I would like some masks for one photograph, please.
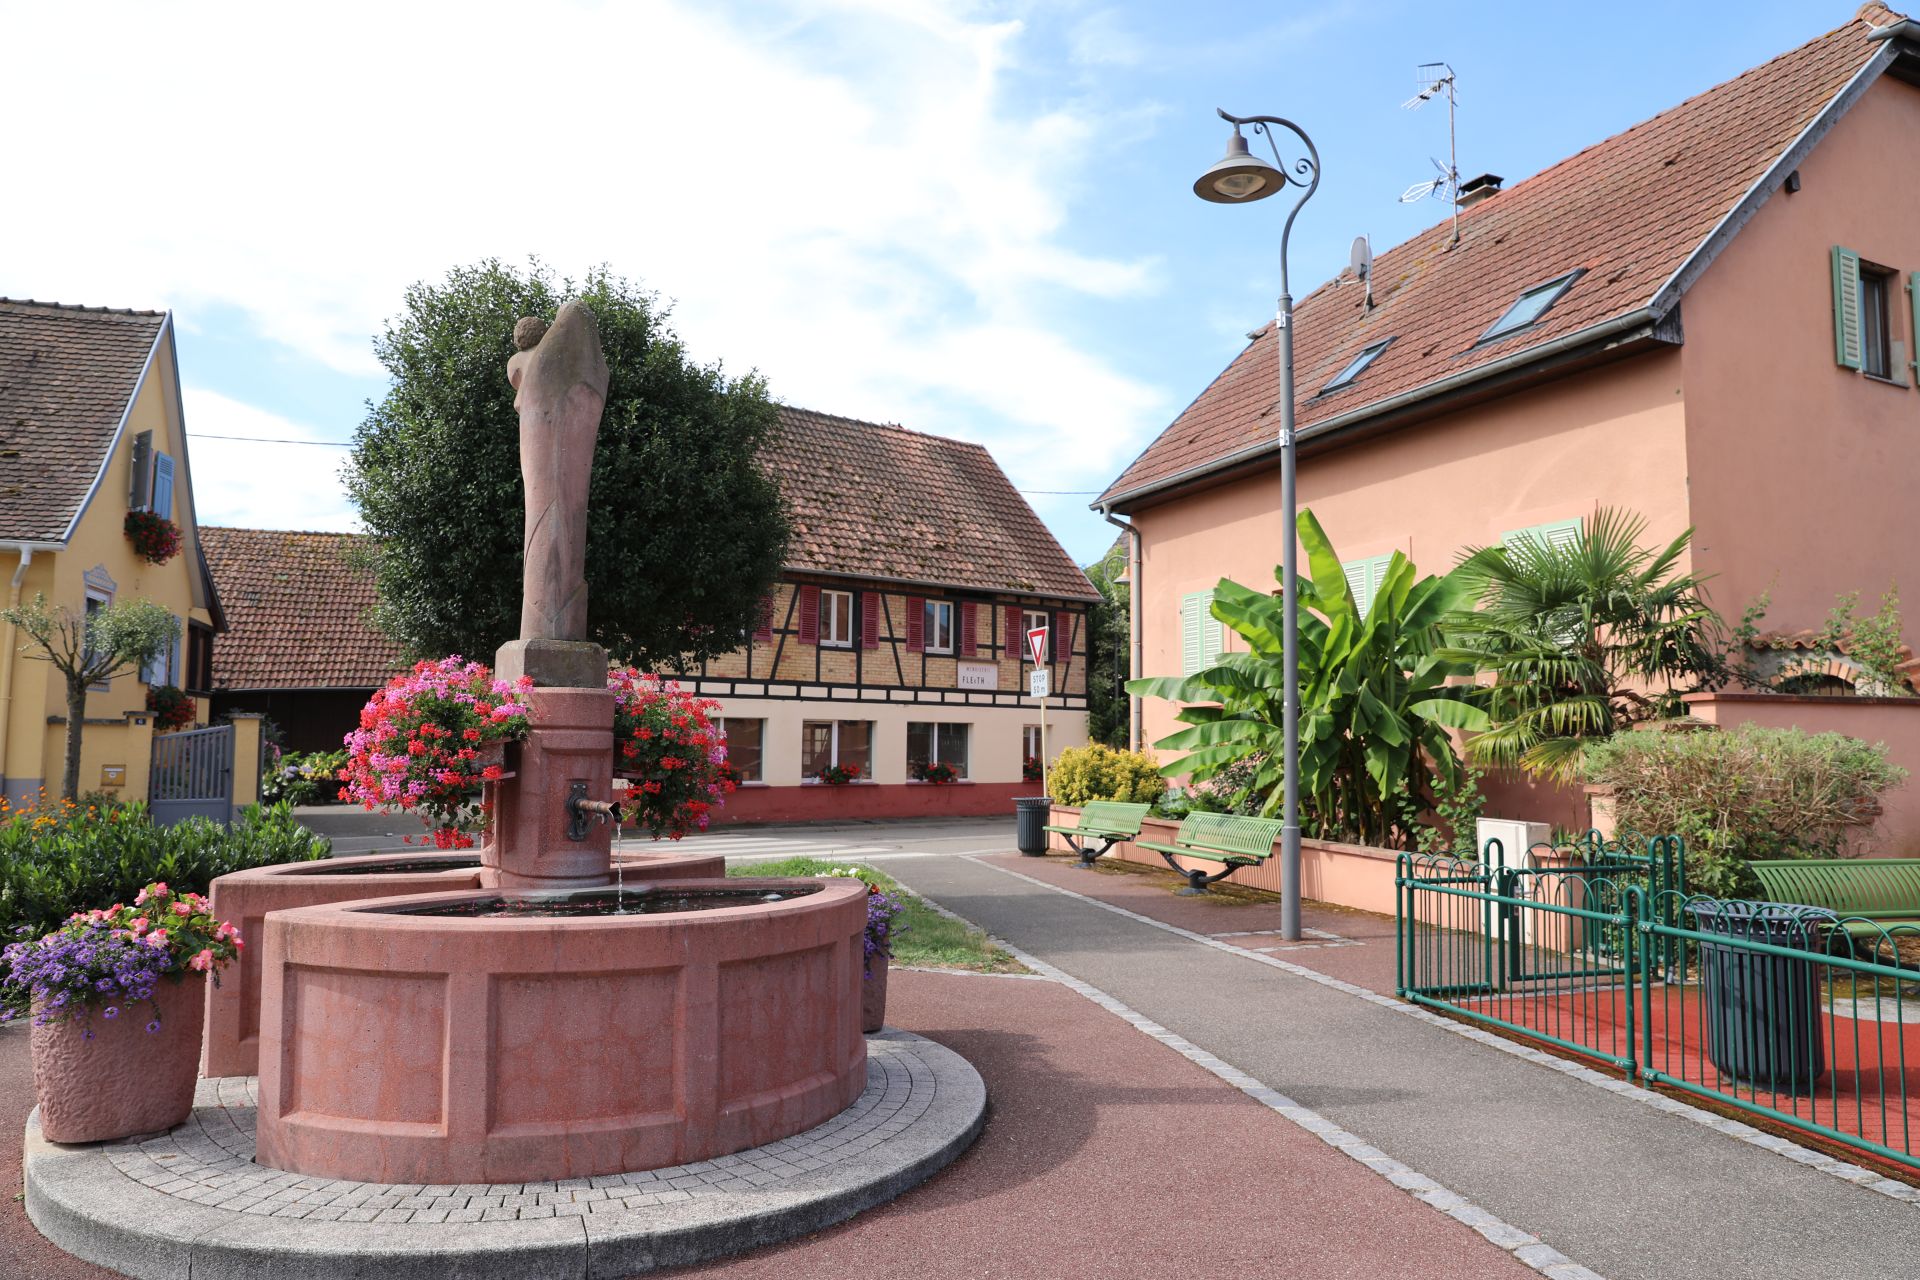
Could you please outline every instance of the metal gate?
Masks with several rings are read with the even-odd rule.
[[[149,794],[149,809],[157,825],[171,825],[198,814],[225,824],[232,814],[234,734],[231,724],[159,735],[153,739]]]

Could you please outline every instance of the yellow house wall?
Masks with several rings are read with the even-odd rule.
[[[197,532],[192,519],[191,478],[186,464],[169,330],[135,394],[131,413],[68,545],[57,551],[35,551],[21,586],[22,603],[43,594],[51,604],[78,612],[85,609],[87,571],[99,569],[113,582],[113,601],[150,600],[183,619],[182,657],[185,661],[185,620],[211,624],[208,611],[194,604],[193,566],[197,565]],[[4,764],[5,789],[10,798],[30,795],[42,786],[56,792],[61,780],[67,735],[64,681],[49,663],[23,651],[15,654]],[[129,712],[145,713],[147,687],[135,671],[120,674],[87,696],[80,789],[100,789],[104,766],[124,767],[127,784],[117,789],[129,799],[145,798],[148,737],[125,723]],[[124,533],[136,435],[150,430],[154,449],[174,457],[176,468],[172,518],[183,530],[182,553],[160,566],[139,559]],[[9,585],[20,554],[0,552],[0,569]],[[196,709],[197,724],[206,723],[207,707],[202,699]]]

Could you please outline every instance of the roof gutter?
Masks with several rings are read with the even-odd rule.
[[[1132,523],[1119,519],[1107,508],[1098,508],[1105,520],[1123,531],[1128,543],[1128,602],[1129,646],[1128,681],[1139,679],[1143,673],[1143,633],[1137,603],[1140,599],[1143,574],[1143,558],[1140,532]],[[1142,750],[1143,716],[1143,699],[1129,692],[1129,750]]]
[[[781,571],[785,573],[912,587],[931,587],[984,594],[1010,594],[1091,602],[1103,599],[1096,591],[1082,594],[1005,586],[986,586],[974,583],[940,582],[924,579],[910,579],[884,575],[866,574],[797,565],[787,565]]]
[[[15,653],[19,648],[17,626],[10,621],[6,625],[4,652],[0,652],[0,785],[6,780],[8,730],[10,725]],[[19,555],[19,562],[11,578],[7,608],[11,611],[19,606],[24,581],[37,548],[36,544],[23,542],[12,544]]]
[[[1586,346],[1651,334],[1661,316],[1649,305],[1541,344],[1429,383],[1381,401],[1377,401],[1299,430],[1296,438],[1302,442],[1319,438],[1466,388],[1478,382],[1493,378]],[[1182,485],[1277,451],[1277,441],[1267,440],[1091,505],[1104,515],[1126,503]]]

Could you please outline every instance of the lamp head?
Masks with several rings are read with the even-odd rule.
[[[1264,198],[1277,192],[1286,184],[1285,175],[1271,164],[1251,153],[1246,140],[1236,125],[1224,157],[1209,168],[1195,181],[1193,189],[1200,198],[1217,203],[1244,203]]]

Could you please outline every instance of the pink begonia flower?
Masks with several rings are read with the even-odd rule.
[[[131,928],[136,935],[144,933],[150,926],[149,921],[144,917],[135,917],[131,922]]]
[[[182,916],[186,916],[191,915],[193,909],[190,903],[183,901],[176,901],[173,905],[173,909],[176,914]]]
[[[190,959],[190,967],[198,971],[205,971],[211,967],[213,960],[213,952],[209,949],[204,949]]]
[[[144,936],[143,941],[157,948],[166,946],[168,942],[168,931],[164,929],[156,929]]]
[[[148,897],[148,891],[144,888],[136,894],[135,901],[135,905],[144,905]]]

